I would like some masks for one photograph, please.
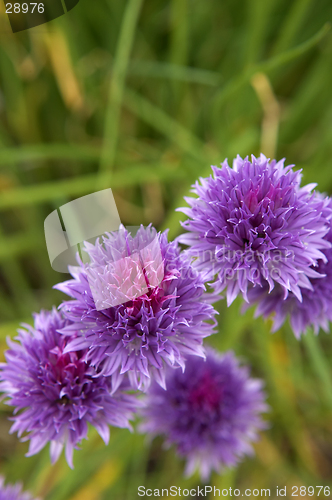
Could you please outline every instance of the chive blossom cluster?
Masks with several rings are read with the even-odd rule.
[[[225,292],[229,306],[239,294],[250,305],[257,304],[256,315],[274,315],[274,329],[278,329],[289,315],[295,335],[299,337],[310,325],[317,332],[321,326],[327,330],[332,302],[330,273],[331,261],[331,228],[332,204],[331,199],[314,190],[315,184],[301,186],[301,172],[293,170],[292,165],[285,166],[283,161],[270,161],[263,154],[259,158],[243,159],[238,156],[230,167],[226,159],[220,168],[212,167],[213,176],[202,178],[193,187],[196,198],[185,198],[190,207],[178,209],[190,217],[182,225],[188,231],[178,239],[188,246],[188,252],[194,259],[193,265],[205,274],[207,280],[212,280],[212,286],[217,293]]]
[[[251,443],[257,439],[259,430],[267,427],[260,415],[268,410],[265,400],[262,381],[250,377],[249,368],[241,366],[232,351],[220,355],[209,347],[205,361],[196,357],[189,358],[184,373],[178,370],[167,370],[167,391],[163,391],[155,382],[146,397],[145,406],[142,411],[143,419],[141,430],[150,434],[164,436],[166,446],[174,445],[178,454],[187,460],[185,473],[188,477],[198,470],[203,481],[208,479],[213,469],[219,473],[227,467],[235,466],[242,457],[254,453]]]
[[[174,241],[168,241],[167,231],[159,233],[151,225],[132,234],[122,226],[116,231],[106,233],[94,243],[84,242],[84,258],[77,256],[77,266],[68,268],[72,278],[55,286],[67,296],[60,306],[34,315],[34,325],[22,325],[15,340],[9,340],[6,361],[0,364],[0,391],[7,404],[14,407],[12,432],[17,432],[21,440],[30,442],[27,456],[34,455],[49,443],[52,464],[56,461],[64,449],[68,464],[73,468],[73,452],[88,435],[88,427],[93,425],[107,445],[111,427],[130,428],[136,414],[142,419],[140,429],[152,436],[162,434],[168,447],[173,445],[178,454],[187,461],[186,473],[191,474],[197,469],[205,481],[213,471],[220,473],[225,467],[234,466],[246,455],[252,453],[251,443],[257,439],[259,431],[266,427],[261,415],[268,410],[262,381],[251,378],[249,368],[240,365],[233,352],[220,354],[204,346],[204,339],[217,332],[217,312],[213,304],[225,295],[229,306],[238,295],[242,297],[246,306],[256,305],[256,315],[272,316],[275,330],[288,318],[297,338],[310,326],[327,330],[332,316],[332,201],[314,190],[315,184],[301,186],[301,172],[262,155],[258,158],[236,158],[231,168],[225,160],[220,169],[212,166],[213,176],[202,178],[192,187],[196,198],[185,198],[190,207],[180,209],[190,218],[182,224],[186,232]]]

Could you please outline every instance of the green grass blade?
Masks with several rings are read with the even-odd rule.
[[[11,165],[20,162],[28,162],[54,160],[62,160],[95,161],[99,159],[101,151],[100,147],[74,144],[51,143],[53,144],[46,144],[26,145],[13,148],[0,148],[0,165]]]
[[[7,190],[2,193],[0,197],[0,210],[4,209],[34,205],[55,200],[59,200],[64,197],[78,197],[92,192],[94,188],[97,174],[89,174],[73,178],[50,182]],[[124,166],[123,170],[114,173],[111,185],[112,188],[121,188],[138,185],[156,180],[169,181],[175,179],[184,179],[186,176],[186,172],[177,168],[173,163],[154,164],[153,165],[136,163],[134,167],[128,166]],[[108,173],[104,173],[100,178],[105,184],[108,179]]]
[[[200,162],[206,162],[207,160],[204,143],[199,139],[190,131],[175,120],[160,108],[132,90],[126,89],[126,97],[125,106],[142,119],[166,136],[171,141],[175,143],[180,149],[199,161]]]
[[[132,61],[128,68],[128,74],[138,76],[163,79],[176,80],[189,83],[194,83],[214,87],[220,85],[223,77],[218,73],[213,71],[176,64],[165,63],[157,61]]]
[[[310,7],[312,3],[312,0],[297,0],[290,5],[290,9],[285,21],[281,28],[280,33],[277,40],[274,45],[273,49],[273,53],[276,54],[280,53],[284,51],[290,46],[299,30],[300,29]]]
[[[248,83],[253,75],[257,72],[264,72],[268,73],[270,71],[280,67],[285,64],[288,63],[304,54],[320,42],[327,34],[330,30],[330,24],[326,23],[313,37],[297,46],[281,54],[279,54],[261,63],[253,65],[238,76],[232,79],[224,86],[216,97],[215,113],[220,113],[220,107],[231,95],[235,93],[244,85]]]
[[[126,73],[131,49],[133,43],[136,25],[143,0],[129,0],[126,7],[119,37],[110,83],[103,138],[103,146],[100,161],[100,171],[103,172],[107,171],[111,173],[115,157],[119,130],[119,124]],[[104,178],[99,179],[101,185],[105,185]]]
[[[322,392],[324,394],[326,402],[330,409],[332,410],[332,380],[331,371],[329,367],[319,342],[319,338],[310,330],[306,335],[303,336],[303,340],[309,357],[313,368],[321,384]]]

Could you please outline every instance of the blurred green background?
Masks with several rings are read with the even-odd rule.
[[[48,259],[43,232],[43,220],[54,209],[75,198],[108,187],[112,188],[122,222],[129,225],[153,223],[158,229],[170,228],[171,238],[181,233],[180,214],[175,212],[197,177],[210,175],[210,165],[235,157],[263,153],[303,168],[304,183],[317,182],[320,190],[332,194],[332,32],[328,23],[332,16],[332,1],[294,0],[125,0],[83,0],[65,16],[39,27],[13,35],[1,1],[0,13],[0,360],[6,347],[5,337],[14,335],[20,321],[31,321],[31,312],[60,303],[64,297],[51,286],[67,277],[52,270]],[[316,338],[310,332],[298,343],[288,325],[272,336],[269,322],[254,320],[252,310],[240,317],[238,302],[229,309],[220,302],[219,333],[208,341],[220,350],[231,348],[252,366],[252,373],[265,379],[271,411],[268,417],[271,425],[255,446],[256,456],[244,461],[239,467],[220,476],[214,474],[209,483],[219,488],[271,488],[271,497],[275,497],[275,488],[287,486],[290,497],[292,486],[332,485],[332,426],[331,337],[323,332]],[[200,483],[197,475],[190,479],[182,478],[183,463],[172,450],[164,451],[159,440],[147,447],[142,436],[114,429],[108,448],[93,431],[74,457],[75,471],[71,471],[63,458],[51,468],[47,448],[36,457],[24,458],[28,445],[9,435],[11,407],[0,405],[0,472],[10,481],[22,480],[25,488],[47,500],[136,500],[139,484],[150,488],[195,487]]]

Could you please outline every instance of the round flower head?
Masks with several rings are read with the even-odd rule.
[[[222,168],[212,167],[214,176],[200,180],[202,184],[196,183],[193,192],[198,195],[198,199],[186,198],[191,208],[181,208],[191,219],[182,224],[189,232],[181,237],[180,241],[191,246],[190,254],[196,257],[196,266],[205,272],[208,280],[218,274],[214,287],[218,293],[227,288],[227,300],[229,306],[240,292],[246,301],[248,288],[268,286],[270,293],[278,283],[285,298],[290,291],[300,301],[302,288],[311,288],[309,279],[319,276],[316,269],[318,258],[326,262],[326,257],[322,251],[329,248],[330,244],[324,237],[328,230],[328,221],[331,217],[331,210],[327,208],[328,200],[319,198],[311,192],[315,184],[300,187],[301,174],[292,170],[292,166],[284,167],[284,161],[270,161],[262,154],[259,158],[252,157],[252,161],[238,157],[233,161],[233,169],[228,166],[227,160],[222,164]]]
[[[22,492],[22,486],[19,484],[11,485],[7,485],[5,486],[4,482],[4,478],[0,476],[0,500],[33,500],[32,496],[28,493],[26,492]]]
[[[118,232],[107,233],[93,245],[86,242],[85,249],[90,259],[89,265],[80,262],[80,268],[69,268],[74,279],[60,284],[56,287],[75,299],[62,303],[62,310],[72,324],[60,331],[64,334],[72,334],[72,329],[80,331],[79,335],[68,343],[65,351],[87,348],[86,360],[95,367],[99,375],[111,376],[114,391],[127,372],[134,388],[146,390],[152,376],[165,388],[164,371],[166,365],[179,365],[184,368],[186,355],[204,356],[202,345],[203,338],[213,333],[215,309],[205,301],[205,289],[202,278],[191,268],[189,258],[182,255],[176,243],[168,243],[166,233],[160,234],[151,227],[145,228],[141,226],[136,235],[132,235],[122,227]]]
[[[311,289],[302,289],[302,301],[301,303],[293,293],[289,293],[285,300],[282,290],[278,285],[269,295],[267,287],[251,289],[248,294],[249,303],[258,303],[255,313],[255,317],[261,315],[265,318],[271,316],[273,320],[273,326],[272,331],[278,330],[289,315],[290,323],[296,337],[300,338],[301,334],[305,332],[307,327],[311,326],[317,335],[321,327],[325,332],[329,331],[329,321],[332,321],[332,247],[324,251],[325,260],[319,258],[317,267],[316,269],[320,277],[310,280]],[[332,244],[332,228],[325,238],[328,242]]]
[[[54,309],[50,312],[44,311],[34,316],[34,327],[25,324],[27,330],[21,329],[17,338],[18,343],[8,340],[10,348],[5,354],[7,363],[0,363],[0,391],[10,400],[6,403],[15,407],[11,433],[18,431],[18,437],[27,432],[22,441],[31,440],[27,457],[36,454],[49,442],[52,463],[56,462],[65,444],[66,457],[68,464],[72,467],[73,450],[83,438],[87,437],[88,423],[95,427],[106,444],[109,438],[109,425],[120,427],[130,427],[128,421],[137,403],[133,395],[126,394],[121,391],[127,389],[129,384],[124,382],[117,393],[110,395],[110,381],[105,378],[96,378],[94,369],[84,362],[84,352],[64,353],[68,338],[57,332],[69,322],[62,318],[59,312]]]
[[[161,434],[165,437],[167,445],[174,444],[179,455],[187,458],[186,474],[191,475],[197,467],[203,480],[207,480],[212,470],[219,472],[225,467],[234,466],[244,455],[252,453],[251,442],[257,439],[257,431],[266,427],[260,415],[267,407],[262,389],[262,381],[250,378],[248,368],[240,366],[232,351],[221,355],[209,348],[206,361],[193,357],[187,360],[185,373],[178,370],[167,371],[167,391],[163,390],[155,384],[152,385],[146,397],[144,408],[142,412],[144,420],[140,427],[142,431],[155,435]]]

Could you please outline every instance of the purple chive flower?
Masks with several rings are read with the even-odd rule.
[[[271,316],[273,320],[273,324],[272,331],[274,332],[280,328],[289,314],[290,323],[296,337],[298,338],[311,326],[317,335],[321,327],[325,332],[329,331],[329,321],[332,321],[332,247],[323,252],[326,259],[319,259],[316,269],[320,277],[310,280],[311,289],[302,289],[302,302],[299,301],[293,293],[289,293],[285,300],[282,289],[278,286],[270,293],[268,293],[268,288],[255,288],[249,291],[248,296],[250,304],[258,304],[255,313],[255,317],[261,315],[265,318]],[[325,237],[326,241],[332,244],[332,228]]]
[[[266,427],[261,417],[261,413],[267,411],[268,407],[265,403],[265,396],[262,390],[263,381],[249,377],[248,367],[240,367],[238,361],[231,351],[221,355],[208,348],[206,361],[193,357],[188,359],[184,373],[178,370],[168,370],[167,375],[167,392],[154,383],[151,387],[145,399],[145,406],[142,413],[144,419],[140,429],[154,436],[159,434],[165,437],[167,446],[174,444],[179,455],[187,459],[186,475],[191,475],[197,467],[203,480],[207,480],[212,470],[219,472],[226,467],[233,466],[245,455],[252,453],[251,442],[257,439],[257,431]]]
[[[44,311],[34,315],[34,327],[23,325],[28,330],[20,329],[17,339],[19,343],[8,340],[10,348],[5,354],[7,363],[0,363],[0,392],[4,393],[3,397],[9,398],[7,404],[15,407],[11,433],[18,431],[18,437],[27,432],[22,441],[31,440],[27,457],[36,454],[49,442],[52,464],[57,460],[64,446],[67,462],[72,467],[73,450],[81,440],[87,437],[88,424],[94,426],[107,445],[109,438],[109,425],[120,427],[130,427],[128,422],[136,405],[134,396],[121,392],[129,387],[124,381],[118,392],[110,396],[110,381],[105,378],[96,378],[94,369],[84,362],[84,352],[64,353],[69,338],[57,332],[69,322],[64,320],[59,312],[54,309],[50,312]]]
[[[180,241],[190,246],[190,254],[195,256],[198,269],[206,273],[206,279],[210,279],[217,273],[217,278],[214,287],[217,293],[227,289],[227,302],[229,306],[240,292],[248,302],[247,291],[253,287],[268,287],[270,292],[278,284],[285,298],[290,291],[299,301],[304,288],[311,289],[310,280],[319,276],[317,266],[318,260],[327,261],[324,253],[331,245],[324,237],[328,231],[328,222],[331,217],[331,210],[328,206],[329,200],[320,198],[311,192],[315,184],[300,187],[301,174],[292,170],[292,166],[284,167],[284,161],[270,161],[262,154],[259,158],[252,157],[251,161],[237,157],[230,169],[226,159],[221,168],[212,167],[214,177],[200,178],[201,184],[196,182],[193,191],[199,198],[185,198],[191,208],[180,208],[191,218],[182,224],[189,232],[181,237]]]
[[[9,485],[7,483],[6,487],[4,483],[4,478],[0,476],[0,500],[33,500],[32,496],[28,493],[26,492],[22,492],[22,488],[21,484]]]
[[[136,235],[132,235],[121,226],[118,232],[107,233],[93,245],[85,243],[85,251],[90,259],[90,264],[84,264],[79,260],[80,268],[69,268],[74,279],[55,286],[75,299],[62,303],[62,311],[72,323],[60,331],[64,334],[71,334],[73,329],[79,331],[77,337],[69,341],[65,352],[87,349],[86,359],[102,376],[111,376],[114,391],[127,372],[133,387],[146,390],[153,376],[161,386],[165,387],[164,371],[166,365],[184,367],[186,357],[193,354],[204,357],[202,342],[204,338],[213,333],[215,309],[207,302],[207,296],[202,278],[190,265],[190,259],[181,253],[177,243],[168,243],[166,232],[161,234],[151,227],[145,228],[141,226]],[[102,303],[106,308],[98,311]]]

